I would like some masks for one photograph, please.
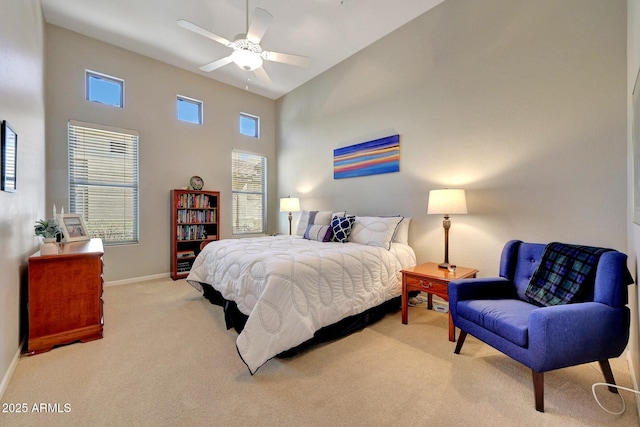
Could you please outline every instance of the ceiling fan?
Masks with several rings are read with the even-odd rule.
[[[263,50],[260,43],[273,17],[268,11],[257,7],[249,24],[248,0],[246,4],[246,33],[238,34],[232,42],[226,39],[184,19],[177,20],[177,24],[181,27],[215,41],[233,49],[232,53],[228,56],[199,67],[202,71],[209,72],[233,62],[241,68],[248,71],[253,71],[256,76],[265,83],[271,83],[271,80],[262,66],[264,60],[305,67],[309,66],[311,60],[307,57],[298,55],[268,51]]]

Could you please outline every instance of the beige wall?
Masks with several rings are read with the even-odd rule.
[[[67,123],[70,119],[139,131],[140,221],[140,244],[105,247],[105,281],[113,281],[151,276],[168,272],[170,243],[169,189],[186,187],[191,175],[199,175],[205,180],[205,189],[221,191],[221,237],[231,238],[231,149],[241,149],[265,155],[272,172],[275,161],[275,101],[209,79],[55,26],[46,25],[47,81],[47,208],[55,203],[57,207],[65,206],[68,212]],[[124,110],[85,101],[84,76],[85,68],[124,79],[126,100]],[[177,94],[204,101],[204,126],[177,121],[175,107]],[[239,112],[261,116],[261,138],[257,140],[238,134]],[[271,172],[269,203],[275,206],[275,173]]]
[[[480,268],[480,276],[497,275],[499,254],[505,242],[513,238],[540,242],[563,241],[611,247],[628,253],[631,271],[637,276],[637,257],[640,252],[640,227],[632,222],[633,184],[630,106],[631,93],[640,64],[640,0],[590,1],[448,0],[431,11],[277,101],[279,194],[299,195],[303,209],[345,209],[358,214],[400,214],[414,217],[409,238],[421,262],[442,259],[442,218],[425,215],[429,189],[459,186],[467,189],[469,216],[452,216],[450,262]],[[334,181],[332,177],[332,149],[393,133],[401,134],[401,173]],[[632,324],[628,355],[636,390],[640,381],[639,297],[636,284],[629,287]],[[281,218],[280,231],[287,226]]]
[[[345,210],[362,215],[403,215],[413,217],[409,239],[420,262],[443,260],[442,216],[426,215],[429,189],[459,186],[467,190],[469,215],[453,216],[450,237],[450,262],[479,268],[481,276],[497,275],[500,251],[507,240],[514,238],[537,242],[561,241],[627,249],[626,224],[626,2],[591,0],[543,1],[507,0],[449,0],[277,101],[278,187],[280,195],[299,195],[303,209]],[[332,176],[332,149],[394,133],[401,134],[400,173],[336,180]],[[283,216],[279,224],[281,232],[287,226]]]
[[[44,217],[45,177],[44,70],[44,26],[39,1],[35,0],[20,1],[0,0],[0,93],[0,120],[7,120],[18,134],[17,173],[17,193],[0,192],[0,285],[0,382],[0,396],[3,392],[12,367],[12,362],[16,362],[20,343],[20,288],[26,286],[26,271],[28,256],[38,250],[38,240],[33,234],[34,221]]]
[[[627,31],[628,35],[627,50],[627,71],[628,127],[628,192],[629,218],[627,222],[629,227],[629,263],[638,283],[638,254],[640,254],[640,226],[633,222],[634,200],[634,172],[633,168],[634,150],[632,135],[633,120],[632,97],[635,83],[640,67],[640,0],[628,0]],[[640,380],[640,334],[639,329],[640,316],[639,312],[640,300],[637,284],[630,287],[630,306],[632,310],[632,320],[631,337],[629,345],[629,356],[635,390],[639,388]],[[636,402],[640,414],[640,398],[636,397]],[[640,115],[640,111],[636,111],[635,115]],[[639,86],[636,90],[640,90]]]

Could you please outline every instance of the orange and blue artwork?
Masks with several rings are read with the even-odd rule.
[[[400,149],[399,138],[398,134],[387,137],[345,147],[334,150],[334,179],[338,179],[386,173],[399,172]]]

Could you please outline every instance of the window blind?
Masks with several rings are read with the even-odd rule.
[[[233,150],[232,155],[232,190],[233,234],[242,234],[265,233],[266,208],[266,157],[241,151]]]
[[[69,179],[70,212],[83,215],[90,237],[100,237],[107,244],[138,243],[138,133],[134,131],[118,129],[72,121],[68,125]]]

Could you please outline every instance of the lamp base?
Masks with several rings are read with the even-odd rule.
[[[444,262],[439,264],[438,263],[438,268],[444,269],[448,269],[450,264],[448,262]]]

